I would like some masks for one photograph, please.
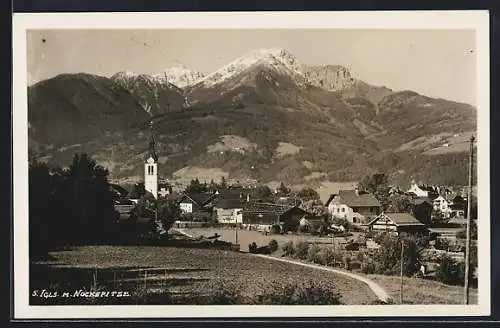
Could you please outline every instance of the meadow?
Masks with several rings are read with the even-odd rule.
[[[66,291],[72,295],[76,290],[95,291],[120,291],[128,293],[131,297],[111,298],[91,298],[87,304],[193,304],[192,295],[200,295],[208,292],[216,284],[240,291],[242,295],[252,296],[266,290],[271,282],[277,280],[294,284],[310,280],[319,285],[334,287],[340,295],[341,304],[373,304],[378,299],[366,285],[353,279],[328,272],[256,257],[252,255],[229,250],[213,249],[184,246],[100,246],[79,246],[51,252],[50,259],[31,263],[30,280],[30,289],[40,291],[44,289],[51,292],[57,292],[59,296]],[[30,304],[81,304],[81,298],[46,298],[32,295]],[[150,293],[168,295],[168,297],[149,298],[145,301],[143,295]]]

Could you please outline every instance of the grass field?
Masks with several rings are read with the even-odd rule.
[[[409,278],[404,277],[404,302],[416,304],[460,304],[462,301],[462,294],[463,290],[461,286],[452,286],[425,279]],[[327,244],[331,243],[331,238],[322,238],[305,235],[268,235],[255,231],[238,230],[238,238],[241,245],[240,247],[242,251],[248,251],[248,244],[254,241],[260,246],[267,245],[272,238],[277,240],[280,248],[285,243],[290,240],[296,242],[304,240],[305,241]],[[386,290],[397,304],[399,301],[400,278],[397,276],[373,275],[364,275],[378,283]],[[186,232],[198,236],[202,235],[207,236],[212,235],[217,232],[224,241],[235,242],[235,233],[234,229],[214,228],[196,228],[194,229],[182,229]],[[471,289],[470,298],[472,304],[477,303],[477,289]],[[346,240],[346,238],[335,237],[335,242],[340,243]],[[279,252],[273,255],[280,256]],[[349,239],[357,237],[354,235]]]
[[[370,304],[376,301],[376,297],[366,285],[353,279],[332,273],[256,257],[251,255],[232,251],[183,247],[151,246],[82,246],[50,253],[52,260],[32,263],[30,273],[31,289],[47,289],[63,291],[84,288],[88,290],[95,280],[100,289],[129,291],[132,295],[138,287],[150,290],[166,289],[172,294],[182,294],[199,293],[208,288],[212,282],[220,279],[241,289],[244,294],[249,295],[266,287],[271,278],[296,281],[302,281],[308,278],[322,284],[335,284],[343,304]],[[37,299],[31,298],[32,304],[54,304],[52,300]]]
[[[410,278],[404,278],[403,283],[403,303],[424,304],[461,304],[463,297],[463,286],[452,286],[424,279]],[[400,277],[395,276],[373,275],[367,275],[368,278],[376,282],[380,285],[387,291],[394,301],[395,303],[399,303],[400,287]],[[470,289],[470,304],[477,304],[477,289]]]

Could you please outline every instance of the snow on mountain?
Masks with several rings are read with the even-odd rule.
[[[288,75],[303,80],[304,77],[301,71],[301,66],[297,59],[285,49],[281,48],[271,48],[269,49],[259,49],[236,59],[220,69],[202,78],[195,84],[196,86],[213,87],[224,82],[224,81],[253,67],[259,65],[263,65],[271,68],[284,75]]]
[[[152,76],[160,82],[163,83],[167,82],[173,84],[182,89],[190,85],[195,83],[199,80],[204,77],[203,73],[190,69],[183,65],[172,67],[167,69],[162,73],[157,74]]]

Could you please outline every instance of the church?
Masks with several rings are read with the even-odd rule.
[[[164,197],[172,193],[171,185],[159,178],[158,165],[158,154],[156,150],[156,141],[154,135],[152,126],[152,122],[150,122],[151,131],[149,145],[149,150],[144,166],[144,186],[146,191],[151,193],[157,200],[159,196],[160,197]]]

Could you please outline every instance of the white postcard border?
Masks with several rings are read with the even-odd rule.
[[[490,314],[490,226],[489,89],[489,15],[487,11],[407,11],[403,12],[284,12],[136,13],[79,13],[13,14],[13,158],[14,268],[14,319],[26,319],[141,318],[266,317],[348,317],[454,316],[481,316]],[[478,226],[479,285],[477,305],[403,305],[333,306],[109,306],[29,306],[28,208],[27,95],[26,29],[159,29],[165,28],[218,29],[236,28],[297,29],[324,29],[328,28],[361,29],[476,29],[478,129],[477,133],[478,179],[478,214],[481,220]]]

